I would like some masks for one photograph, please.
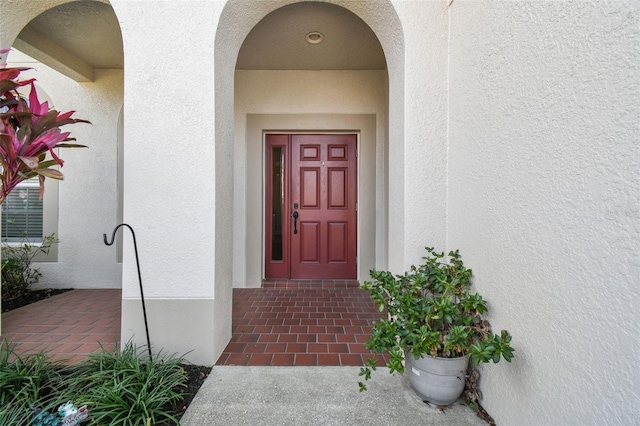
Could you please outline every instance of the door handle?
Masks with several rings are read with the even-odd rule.
[[[299,216],[299,213],[296,211],[294,211],[292,215],[292,216],[294,219],[294,234],[296,234],[298,233],[297,228],[297,220]]]

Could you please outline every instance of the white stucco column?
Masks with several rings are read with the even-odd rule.
[[[230,160],[219,152],[215,135],[214,88],[214,43],[217,21],[224,2],[136,2],[113,0],[112,4],[121,23],[125,53],[124,150],[124,221],[134,227],[137,237],[152,346],[156,350],[183,355],[195,364],[212,365],[228,340],[231,330],[230,295],[222,296],[217,292],[231,282],[231,276],[215,275],[217,251],[224,249],[216,245],[217,231],[215,219],[221,206],[216,204],[216,191],[219,184],[216,174],[216,158]],[[124,235],[123,272],[122,339],[146,344],[134,254],[130,236]],[[216,301],[222,301],[229,306],[224,312],[218,312]],[[222,323],[227,334],[213,333]]]

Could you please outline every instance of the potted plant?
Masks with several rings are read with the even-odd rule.
[[[492,361],[497,364],[502,357],[510,363],[514,350],[510,345],[511,336],[505,329],[498,335],[492,333],[489,323],[480,316],[487,312],[487,304],[479,294],[470,292],[472,270],[465,267],[457,250],[450,252],[446,262],[444,253],[438,253],[431,247],[426,247],[427,255],[423,264],[411,267],[409,272],[394,276],[391,272],[374,270],[370,272],[373,281],[366,281],[362,286],[379,305],[381,311],[387,310],[388,318],[374,323],[370,339],[365,344],[365,348],[377,354],[388,353],[387,367],[391,373],[407,371],[412,387],[425,400],[440,405],[448,405],[456,401],[463,392],[468,371],[468,360],[472,361],[472,367]],[[359,374],[370,380],[372,370],[376,369],[376,358],[370,358]],[[477,388],[468,390],[467,399],[475,403],[479,394]],[[477,383],[477,372],[473,372],[470,382]],[[360,381],[360,391],[366,390],[365,384]]]

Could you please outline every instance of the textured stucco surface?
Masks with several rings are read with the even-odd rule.
[[[402,21],[405,39],[406,56],[404,117],[404,151],[403,155],[404,181],[393,179],[391,171],[395,166],[390,164],[390,193],[402,191],[405,200],[402,214],[404,231],[398,244],[403,247],[402,264],[390,263],[389,267],[395,272],[400,272],[423,257],[425,246],[441,246],[445,244],[446,194],[447,80],[447,33],[448,27],[446,3],[437,1],[418,2],[399,2],[394,4]],[[390,200],[390,209],[394,208],[394,201]],[[395,237],[391,231],[390,237],[393,241]]]
[[[185,309],[203,302],[210,310],[206,316],[171,315],[171,330],[196,328],[203,342],[194,359],[212,364],[229,340],[231,332],[231,231],[232,227],[231,186],[232,155],[222,135],[216,135],[216,126],[226,118],[215,114],[214,53],[216,27],[224,2],[190,2],[187,8],[183,2],[137,2],[112,0],[112,5],[120,21],[125,52],[124,155],[124,221],[136,227],[146,297],[152,306],[163,306],[166,299],[180,300]],[[139,294],[133,249],[130,241],[123,249],[123,307],[134,306]],[[182,353],[193,346],[193,335],[175,332],[172,339],[162,340],[164,351]],[[139,326],[132,314],[123,310],[122,330],[136,330]],[[151,318],[150,328],[162,329],[164,323],[161,315]],[[136,342],[144,342],[144,334],[135,333]]]
[[[216,311],[213,299],[165,299],[157,298],[145,299],[145,304],[149,329],[149,338],[154,354],[160,350],[164,353],[182,356],[195,365],[213,365],[219,355],[216,345],[216,336],[211,331],[211,327],[215,322]],[[142,306],[140,299],[128,298],[122,301],[121,341],[126,342],[131,339],[140,347],[147,347]]]
[[[156,2],[152,8],[145,2],[114,2],[113,6],[120,19],[126,51],[124,121],[124,220],[135,227],[144,279],[148,286],[144,295],[151,298],[212,298],[214,294],[213,275],[215,254],[214,250],[215,178],[213,163],[215,156],[214,136],[213,83],[210,73],[213,67],[212,49],[215,30],[217,3],[199,2],[189,9],[172,2]],[[137,297],[137,276],[131,244],[125,244],[123,284],[123,298]],[[167,21],[191,21],[180,30],[183,38],[194,41],[183,48],[180,41],[167,35]],[[189,60],[174,60],[171,53],[179,54]]]
[[[73,0],[40,0],[36,1],[4,1],[0,2],[0,16],[5,17],[2,21],[0,28],[0,46],[5,47],[11,46],[22,28],[39,15],[49,9],[62,4],[69,2]],[[0,56],[0,63],[3,63],[2,58]]]
[[[637,2],[454,2],[451,7],[449,183],[448,188],[448,248],[460,248],[463,258],[474,271],[477,289],[489,302],[494,332],[507,327],[514,336],[515,362],[484,367],[484,405],[499,424],[559,425],[638,424],[640,380],[638,371],[639,349],[639,222],[638,199],[639,193],[640,45]]]
[[[86,0],[81,2],[72,0],[40,0],[36,1],[0,1],[0,17],[4,18],[0,27],[0,47],[13,46],[59,72],[77,81],[93,82],[95,69],[108,69],[113,68],[122,69],[123,53],[119,25],[108,0]],[[0,63],[4,62],[5,54],[0,54]]]

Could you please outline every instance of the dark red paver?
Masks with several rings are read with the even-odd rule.
[[[368,340],[373,321],[386,314],[380,313],[367,292],[360,289],[357,281],[326,280],[286,281],[263,282],[263,288],[233,289],[233,335],[224,352],[217,361],[217,365],[263,365],[282,366],[305,365],[336,366],[360,366],[370,355],[362,345]],[[2,336],[17,345],[17,353],[31,353],[47,350],[54,357],[74,363],[86,358],[88,354],[99,351],[101,346],[111,351],[120,340],[121,289],[80,289],[67,292],[33,304],[2,314]],[[386,359],[378,355],[378,364]]]
[[[264,281],[262,288],[233,289],[233,334],[230,342],[218,360],[216,365],[329,366],[360,366],[369,357],[369,353],[362,344],[368,340],[373,321],[386,314],[380,313],[367,292],[359,288],[358,281],[332,280],[317,280],[295,281]],[[379,357],[379,362],[385,361],[383,357]]]
[[[106,350],[113,350],[120,340],[121,302],[121,289],[79,289],[67,292],[2,314],[2,337],[16,345],[16,352],[20,354],[36,353],[42,351],[48,352],[52,358],[64,360],[70,364],[80,361],[91,353],[98,352],[101,344]]]

